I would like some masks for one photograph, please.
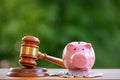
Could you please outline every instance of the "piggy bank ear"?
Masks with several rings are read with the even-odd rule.
[[[91,49],[91,43],[87,43],[85,46],[86,48]]]
[[[67,47],[68,50],[71,50],[72,49],[74,45],[72,44],[68,44]]]

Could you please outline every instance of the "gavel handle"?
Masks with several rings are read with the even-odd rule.
[[[49,61],[50,62],[54,63],[60,66],[64,67],[64,63],[63,63],[62,59],[50,56],[46,54],[44,54],[40,52],[38,52],[38,58]]]

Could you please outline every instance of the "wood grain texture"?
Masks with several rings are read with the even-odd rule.
[[[119,79],[120,80],[120,69],[93,69],[90,71],[95,72],[102,72],[103,74],[103,76],[102,77],[90,78],[67,78],[53,77],[10,77],[6,76],[8,71],[10,70],[8,69],[0,69],[0,80],[5,80],[5,79],[9,80],[9,79],[13,80],[17,79],[15,80],[40,80],[38,79],[47,80],[59,80],[62,79],[60,80],[65,79],[69,80],[67,79],[73,80],[77,80],[75,79],[80,80],[78,79],[83,80],[102,80],[100,79],[105,80],[111,79],[112,80]],[[65,69],[48,69],[48,72],[52,72],[63,71],[68,71]]]
[[[46,68],[10,68],[9,72],[7,74],[8,76],[13,77],[27,77],[25,76],[34,77],[39,77],[48,76],[48,73]]]

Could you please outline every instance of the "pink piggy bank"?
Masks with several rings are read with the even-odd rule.
[[[93,67],[95,60],[95,56],[94,51],[91,44],[90,43],[82,42],[70,42],[72,43],[68,43],[64,49],[63,52],[63,61],[65,66],[68,70],[69,71],[74,71],[85,72],[89,72],[89,70]]]

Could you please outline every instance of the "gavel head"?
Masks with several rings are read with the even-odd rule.
[[[39,49],[38,45],[40,42],[38,38],[31,36],[26,36],[22,38],[23,44],[21,44],[20,57],[22,59],[19,60],[19,64],[24,67],[29,68],[31,68],[37,65],[36,60],[38,57],[38,49]]]

